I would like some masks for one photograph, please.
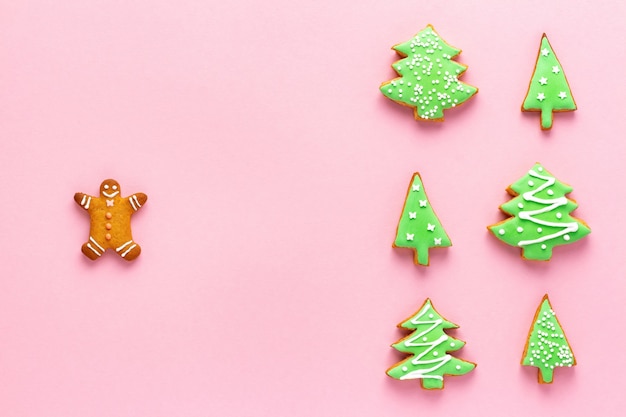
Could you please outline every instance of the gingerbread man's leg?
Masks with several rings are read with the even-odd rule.
[[[138,257],[141,252],[141,247],[136,243],[132,240],[130,240],[115,249],[118,254],[124,259],[128,261],[131,261]]]
[[[94,238],[90,236],[89,241],[84,244],[81,249],[84,255],[88,257],[89,259],[94,260],[98,259],[104,253],[105,249],[99,244],[98,244]]]

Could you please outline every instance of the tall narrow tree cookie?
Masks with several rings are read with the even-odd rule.
[[[500,240],[512,246],[521,247],[523,259],[548,261],[551,257],[553,247],[560,245],[573,243],[589,234],[590,230],[585,222],[570,215],[578,206],[576,202],[566,197],[572,190],[570,186],[558,181],[538,163],[516,182],[509,186],[507,190],[514,198],[499,207],[505,213],[513,217],[488,227],[491,232]]]
[[[479,90],[475,87],[464,83],[458,79],[467,67],[453,60],[461,51],[448,44],[437,34],[432,26],[428,25],[413,38],[392,48],[403,58],[395,62],[392,67],[400,77],[383,83],[380,87],[381,92],[387,97],[396,102],[414,109],[415,120],[425,120],[444,121],[444,110],[460,105],[472,97]]]
[[[451,356],[448,352],[459,350],[464,346],[465,342],[452,337],[445,333],[444,329],[454,329],[460,327],[441,316],[434,308],[431,302],[428,298],[417,312],[412,316],[397,326],[400,328],[412,330],[412,333],[391,346],[398,351],[412,355],[391,367],[386,372],[390,377],[400,380],[419,379],[423,389],[444,389],[443,377],[447,375],[463,375],[473,370],[477,364]]]
[[[539,383],[545,384],[549,384],[553,382],[553,373],[555,368],[560,367],[570,367],[576,365],[576,361],[567,339],[546,294],[536,311],[526,344],[523,352],[521,364],[525,366],[533,366],[538,368],[538,377]]]
[[[395,240],[392,247],[401,248],[409,248],[415,251],[414,263],[422,265],[429,266],[429,248],[438,247],[447,247],[452,246],[450,239],[444,229],[434,211],[427,196],[419,173],[414,173],[408,189],[402,213],[398,225]]]
[[[541,112],[541,128],[544,130],[551,129],[553,121],[553,112],[575,111],[577,108],[564,72],[561,65],[554,52],[545,34],[543,34],[534,70],[525,99],[522,106],[522,111]]]
[[[87,211],[90,217],[90,231],[89,239],[82,247],[83,254],[92,260],[96,260],[108,249],[114,249],[124,260],[131,261],[138,257],[141,251],[140,245],[133,241],[130,224],[131,216],[147,202],[147,196],[143,193],[136,193],[128,197],[121,197],[121,190],[118,182],[109,178],[100,185],[100,196],[96,197],[81,193],[76,193],[73,200]]]

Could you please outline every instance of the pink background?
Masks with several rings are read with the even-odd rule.
[[[626,63],[622,2],[572,2],[432,1],[208,1],[0,0],[0,193],[3,213],[0,230],[0,414],[4,416],[261,416],[284,417],[428,415],[441,416],[620,415],[626,405],[623,389],[626,299],[623,186],[626,124],[622,68]],[[508,199],[505,188],[538,161],[573,189],[580,207],[574,214],[588,222],[593,233],[581,242],[557,248],[551,263],[530,263],[488,234],[485,226],[503,219],[497,207]],[[444,124],[417,124],[409,110],[388,100],[377,90],[380,83],[393,77],[391,45],[408,39],[430,22],[450,44],[464,49],[458,60],[470,67],[462,79],[480,88],[478,95],[460,108],[447,111]],[[457,355],[479,365],[467,376],[448,378],[442,392],[423,392],[416,383],[391,380],[384,371],[403,357],[388,346],[404,335],[394,326],[414,312],[428,296],[446,318],[461,324],[455,335],[468,343]],[[101,181],[110,176],[120,181],[124,196],[142,190],[150,199],[133,221],[134,238],[144,247],[140,259],[129,265],[110,253],[92,264],[79,251],[88,234],[88,218],[71,198],[76,191],[96,194]],[[430,199],[455,246],[432,252],[430,268],[413,266],[411,251],[390,248],[411,173],[421,171]],[[539,130],[539,115],[520,113],[542,33],[546,31],[569,79],[579,111],[557,115],[551,133]],[[556,370],[552,386],[539,386],[535,369],[518,365],[534,310],[547,291],[579,361],[576,368]]]

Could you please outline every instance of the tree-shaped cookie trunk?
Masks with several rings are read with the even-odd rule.
[[[391,65],[399,77],[383,83],[379,89],[385,96],[398,103],[413,108],[416,120],[444,121],[444,110],[460,105],[477,93],[477,88],[462,82],[458,79],[467,67],[453,60],[461,51],[448,44],[437,34],[432,26],[428,25],[413,38],[406,42],[393,46],[394,50],[403,58]]]
[[[534,71],[529,86],[528,91],[522,106],[522,111],[530,111],[541,112],[541,128],[544,130],[551,129],[553,121],[553,112],[573,111],[577,108],[564,72],[561,65],[554,52],[545,34],[543,34],[538,54]]]
[[[506,190],[515,197],[499,208],[505,213],[513,217],[488,227],[491,232],[500,240],[512,246],[521,247],[523,259],[547,261],[551,258],[554,246],[573,243],[589,234],[591,229],[582,221],[569,214],[577,208],[577,203],[565,196],[572,191],[571,187],[557,180],[538,163],[525,175]]]
[[[401,248],[409,248],[415,250],[415,255],[414,259],[415,263],[426,266],[429,265],[429,248],[438,247],[447,247],[452,246],[450,239],[444,229],[434,211],[427,196],[419,173],[414,173],[408,189],[402,213],[398,225],[395,240],[392,247]]]
[[[546,294],[543,298],[539,306],[536,311],[523,354],[521,364],[527,366],[533,366],[538,368],[538,377],[539,383],[549,384],[553,382],[553,377],[554,369],[558,367],[570,367],[576,365],[576,361],[567,339]]]
[[[387,370],[387,374],[391,377],[400,380],[408,380],[417,379],[421,381],[422,389],[444,389],[444,375],[463,375],[473,370],[476,364],[451,356],[448,352],[459,350],[464,346],[465,342],[452,337],[445,333],[445,329],[454,329],[459,327],[442,317],[434,308],[431,302],[428,298],[417,312],[408,319],[398,325],[399,328],[413,330],[411,334],[396,342],[392,347],[401,352],[411,354],[411,356],[396,364]]]

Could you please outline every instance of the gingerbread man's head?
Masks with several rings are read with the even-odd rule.
[[[118,182],[112,179],[107,179],[102,182],[100,187],[100,191],[101,195],[107,198],[113,198],[119,194],[121,190],[120,191],[120,186]]]

